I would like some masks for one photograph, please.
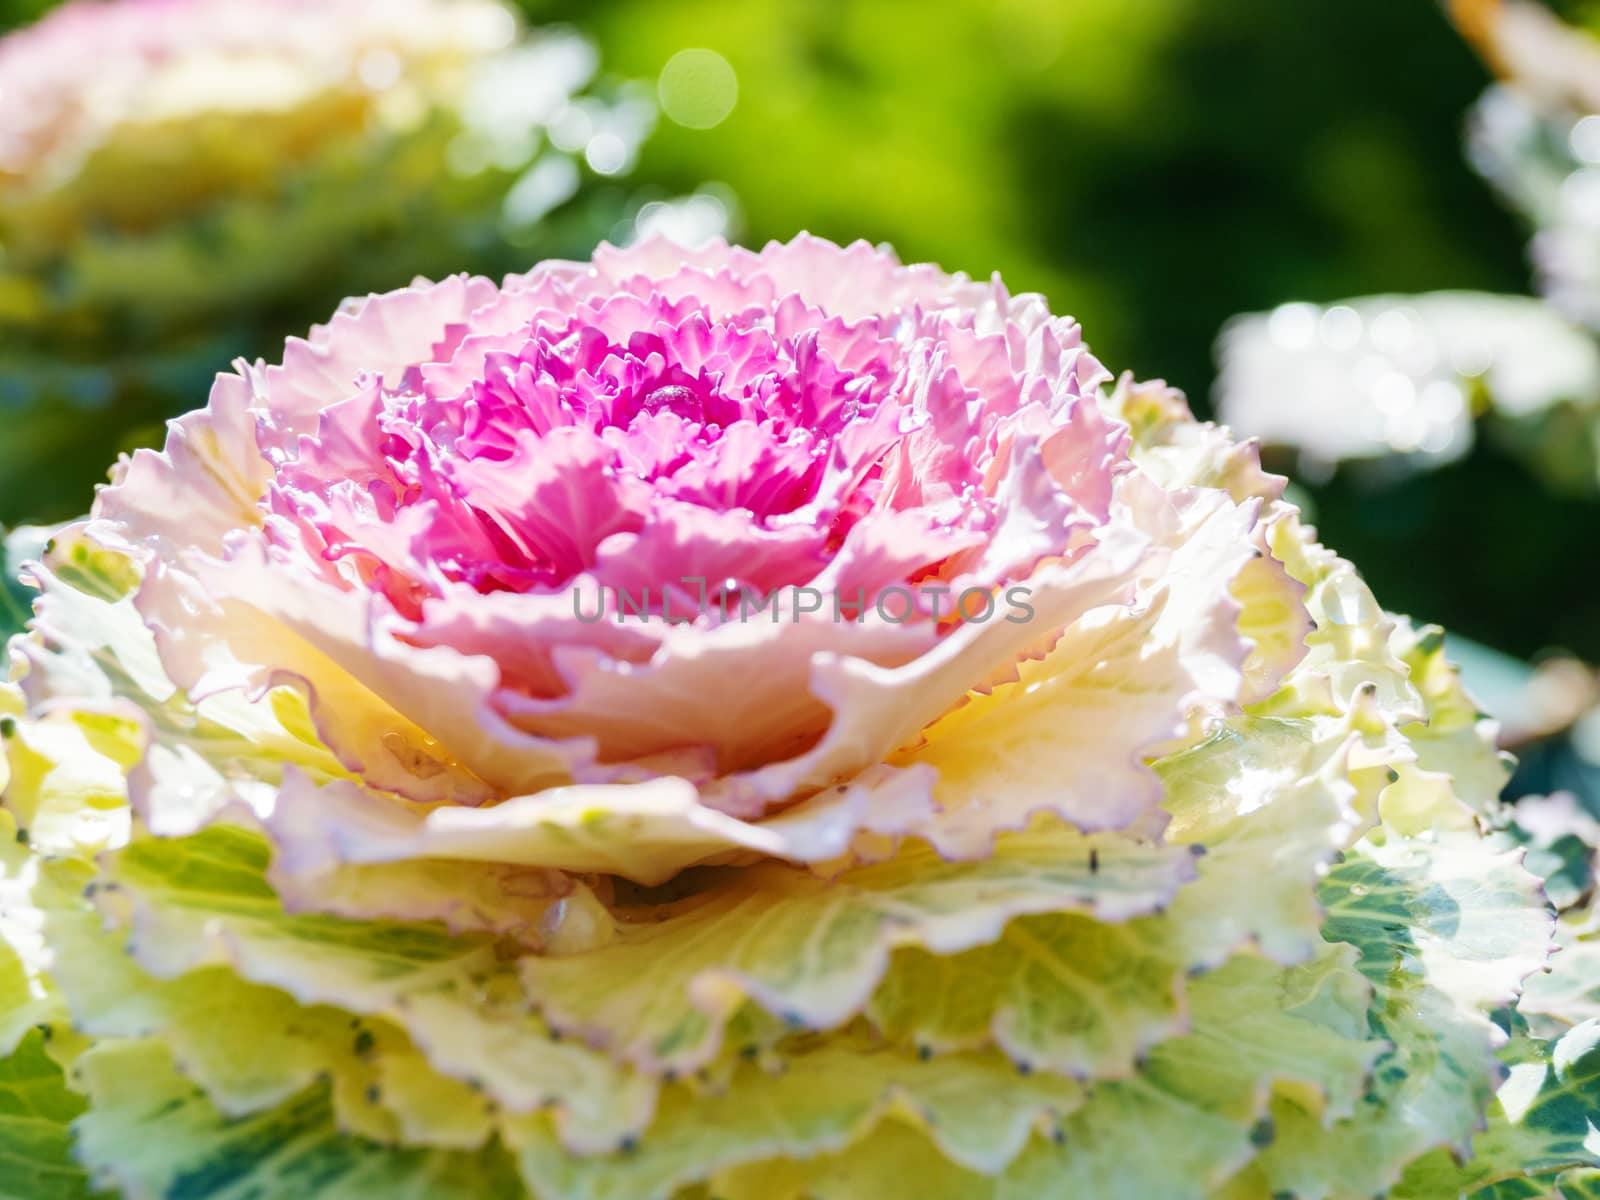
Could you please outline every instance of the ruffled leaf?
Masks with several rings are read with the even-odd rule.
[[[1271,1124],[1263,1121],[1273,1081],[1285,1081],[1305,1095],[1327,1100],[1334,1112],[1352,1102],[1379,1047],[1367,1039],[1361,1019],[1367,991],[1345,954],[1332,953],[1308,968],[1277,968],[1259,959],[1241,958],[1196,983],[1193,1031],[1155,1046],[1135,1077],[1099,1084],[1050,1137],[1037,1137],[1003,1172],[984,1174],[965,1169],[898,1121],[884,1124],[843,1152],[807,1160],[775,1160],[726,1172],[713,1183],[713,1192],[730,1200],[783,1200],[803,1196],[824,1200],[866,1200],[870,1197],[903,1194],[965,1200],[1014,1200],[1049,1195],[1156,1197],[1171,1200],[1205,1197],[1272,1137]]]
[[[257,835],[219,825],[189,839],[135,842],[109,859],[97,884],[96,905],[128,929],[128,948],[145,972],[169,980],[206,967],[223,967],[250,982],[282,990],[303,1006],[323,1005],[356,1015],[378,1017],[405,1031],[436,1071],[478,1087],[511,1112],[557,1105],[559,1127],[574,1146],[596,1150],[615,1146],[645,1123],[654,1104],[655,1084],[570,1041],[559,1041],[532,1015],[512,967],[499,961],[494,943],[482,937],[454,937],[440,924],[340,920],[331,916],[286,914],[265,878],[267,847]]]
[[[997,832],[1024,828],[1035,813],[1054,813],[1087,830],[1124,829],[1154,814],[1162,793],[1142,759],[1182,731],[1186,710],[1203,699],[1232,700],[1240,692],[1245,649],[1235,624],[1239,607],[1229,592],[1233,581],[1256,554],[1249,537],[1258,506],[1234,506],[1214,492],[1184,515],[1169,571],[1182,587],[1164,587],[1143,598],[1143,610],[1132,614],[1106,606],[1067,626],[1043,660],[1018,664],[1016,680],[969,698],[923,731],[919,744],[895,759],[936,769],[934,796],[940,810],[924,834],[947,855],[981,856]]]
[[[1170,842],[1206,852],[1197,861],[1198,877],[1181,887],[1163,915],[1114,924],[1068,915],[1019,918],[995,942],[949,957],[912,949],[898,951],[869,1012],[888,1032],[934,1048],[976,1045],[991,1036],[1014,1057],[1042,1068],[1095,1076],[1125,1075],[1143,1049],[1185,1027],[1184,976],[1215,966],[1249,943],[1282,962],[1302,961],[1317,949],[1323,914],[1312,889],[1319,872],[1340,852],[1358,821],[1351,807],[1357,790],[1348,778],[1349,748],[1355,736],[1348,722],[1238,718],[1198,745],[1155,764],[1166,791]]]
[[[1390,1187],[1410,1160],[1440,1145],[1465,1150],[1493,1096],[1500,1072],[1491,1049],[1502,1036],[1489,1019],[1490,1012],[1513,1002],[1525,976],[1541,965],[1548,951],[1550,919],[1535,879],[1518,866],[1518,855],[1498,852],[1471,835],[1442,835],[1435,840],[1397,839],[1383,845],[1367,843],[1330,872],[1320,891],[1329,911],[1325,937],[1354,945],[1360,952],[1359,968],[1375,988],[1368,1018],[1372,1033],[1391,1045],[1376,1064],[1373,1084],[1351,1116],[1328,1125],[1290,1094],[1278,1093],[1271,1109],[1278,1136],[1252,1167],[1253,1176],[1274,1189],[1311,1197],[1376,1194]]]
[[[851,870],[831,880],[775,864],[744,868],[702,889],[676,914],[640,912],[637,924],[624,918],[612,943],[579,954],[523,960],[529,990],[551,1023],[650,1071],[688,1070],[710,1061],[722,1046],[722,1027],[747,997],[796,1027],[833,1028],[862,1010],[897,946],[919,946],[944,955],[993,941],[1014,915],[1075,910],[1105,921],[1125,920],[1164,905],[1194,869],[1187,849],[1146,846],[1108,835],[1088,837],[1058,827],[1002,838],[991,858],[975,863],[946,863],[926,847],[908,848],[892,861]]]
[[[14,840],[23,840],[44,854],[88,855],[125,840],[129,826],[125,773],[141,752],[142,734],[136,723],[116,713],[62,710],[43,719],[15,724],[4,748],[10,778],[4,790],[4,805],[15,822]]]
[[[158,1038],[167,1048],[178,1068],[204,1090],[210,1102],[227,1116],[243,1116],[279,1105],[318,1082],[327,1081],[337,1127],[377,1141],[473,1148],[483,1144],[491,1132],[489,1104],[460,1081],[433,1072],[401,1031],[382,1019],[363,1020],[335,1007],[300,1005],[282,990],[250,984],[225,967],[206,967],[169,979],[158,979],[137,968],[79,891],[97,887],[86,870],[56,863],[35,892],[46,913],[54,979],[69,1007],[75,1032],[96,1039]]]
[[[10,813],[0,808],[0,1055],[10,1054],[32,1028],[57,1016],[60,1008],[45,978],[48,954],[43,937],[43,917],[33,902],[32,890],[38,873],[38,859],[29,852]]]
[[[1460,1164],[1444,1153],[1435,1153],[1411,1165],[1394,1194],[1399,1198],[1422,1200],[1473,1194],[1480,1188],[1498,1187],[1513,1195],[1517,1185],[1534,1185],[1542,1175],[1554,1194],[1582,1185],[1577,1174],[1554,1178],[1569,1168],[1600,1168],[1600,1138],[1595,1122],[1600,1110],[1600,1022],[1588,1021],[1548,1044],[1524,1041],[1512,1045],[1502,1057],[1509,1071],[1488,1114],[1488,1128],[1473,1138],[1470,1158]]]
[[[522,1193],[506,1156],[494,1147],[475,1153],[386,1146],[338,1131],[326,1088],[314,1087],[273,1108],[245,1117],[227,1118],[184,1078],[159,1042],[107,1041],[87,1051],[75,1069],[89,1097],[89,1109],[76,1123],[80,1156],[97,1181],[118,1188],[125,1200],[181,1200],[188,1197],[235,1200],[258,1196],[316,1195],[321,1200],[362,1200],[374,1196],[421,1200],[516,1200]]]
[[[1169,923],[1157,917],[1112,924],[1070,913],[1014,919],[994,942],[954,955],[938,955],[918,948],[898,949],[866,1012],[874,1024],[888,1035],[937,1053],[995,1043],[1013,1059],[1034,1069],[1095,1078],[1127,1074],[1142,1051],[1186,1027],[1182,958]]]
[[[1083,1102],[1083,1089],[1071,1080],[1043,1075],[1019,1077],[1010,1062],[994,1054],[958,1055],[922,1061],[860,1036],[844,1035],[784,1054],[775,1066],[749,1063],[712,1093],[678,1083],[666,1091],[655,1119],[636,1144],[615,1155],[580,1158],[565,1152],[543,1118],[518,1118],[507,1133],[532,1191],[546,1200],[666,1200],[680,1187],[709,1177],[715,1171],[783,1155],[807,1157],[843,1148],[860,1135],[872,1138],[881,1119],[890,1112],[909,1113],[946,1159],[983,1172],[1000,1171],[1023,1150],[1035,1128],[1051,1127]]]
[[[73,1158],[70,1125],[85,1107],[83,1098],[67,1089],[60,1066],[46,1052],[44,1034],[32,1032],[7,1056],[0,1059],[0,1200],[87,1200],[91,1193],[87,1174]]]

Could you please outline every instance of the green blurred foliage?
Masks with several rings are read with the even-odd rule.
[[[0,30],[7,29],[30,21],[48,9],[55,6],[56,0],[0,0]]]

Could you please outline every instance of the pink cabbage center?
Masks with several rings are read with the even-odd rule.
[[[268,498],[278,542],[298,541],[326,564],[327,576],[380,589],[400,613],[419,619],[426,601],[463,584],[479,592],[555,593],[588,584],[578,603],[589,613],[725,616],[731,603],[812,584],[850,547],[829,585],[847,616],[878,599],[885,589],[966,575],[1002,522],[996,455],[1018,426],[1019,387],[1007,369],[988,372],[1000,386],[980,395],[937,348],[908,356],[889,321],[829,318],[798,300],[719,317],[694,300],[653,295],[584,303],[576,312],[541,311],[515,334],[465,339],[447,362],[414,366],[391,388],[375,377],[322,415],[319,435],[281,466]],[[1087,499],[1104,521],[1109,477],[1056,509],[1045,549],[1060,556]],[[1004,363],[1004,340],[964,334],[984,366]],[[1032,568],[1037,551],[977,578],[987,588]]]

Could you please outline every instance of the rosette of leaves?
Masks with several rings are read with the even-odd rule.
[[[0,40],[0,406],[8,432],[0,451],[0,520],[60,519],[82,513],[107,461],[120,449],[159,440],[161,425],[235,355],[253,356],[325,313],[343,296],[454,268],[497,269],[512,253],[583,253],[630,214],[628,195],[602,176],[625,172],[654,118],[648,101],[615,86],[585,93],[597,63],[589,45],[570,32],[522,32],[512,11],[491,0],[77,0]]]
[[[28,573],[42,595],[1,699],[5,781],[0,848],[0,1160],[26,1195],[628,1198],[1126,1197],[1130,1200],[1553,1194],[1600,1161],[1570,1115],[1596,1107],[1585,1032],[1536,1029],[1515,1005],[1551,950],[1553,912],[1496,802],[1507,768],[1432,631],[1386,615],[1351,566],[1320,545],[1249,446],[1194,418],[1174,391],[1112,378],[1040,298],[804,237],[760,252],[651,242],[493,284],[460,276],[355,303],[270,365],[220,377],[207,406],[175,422],[165,450],[127,459],[87,521],[56,532]],[[635,598],[629,619],[585,620],[595,597]],[[753,620],[711,601],[750,590],[764,599]]]

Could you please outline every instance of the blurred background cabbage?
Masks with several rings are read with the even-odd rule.
[[[609,96],[648,97],[661,114],[627,174],[626,194],[650,219],[696,233],[725,220],[747,242],[812,232],[893,242],[903,256],[979,273],[999,270],[1014,289],[1038,290],[1084,320],[1094,347],[1109,364],[1185,386],[1199,411],[1210,411],[1217,332],[1237,313],[1270,312],[1289,300],[1329,306],[1345,297],[1454,292],[1535,297],[1522,198],[1487,186],[1462,149],[1466,120],[1492,76],[1437,0],[1357,0],[1311,5],[1272,0],[851,0],[735,4],[713,0],[523,0],[522,14],[533,27],[568,27],[596,45]],[[1457,439],[1430,472],[1310,469],[1303,491],[1327,540],[1360,564],[1385,602],[1503,651],[1476,668],[1508,697],[1534,686],[1525,663],[1556,649],[1600,662],[1600,589],[1595,586],[1600,500],[1571,481],[1539,482],[1539,451],[1512,437]],[[415,271],[465,266],[497,273],[631,225],[622,201],[548,242],[485,241],[470,255],[445,240],[433,262],[373,257],[294,292],[262,328],[309,324],[344,292],[389,286]],[[81,426],[54,450],[3,449],[1,496],[43,496],[72,459],[101,463],[116,419],[100,408],[92,448]],[[1574,343],[1566,315],[1552,333],[1537,299],[1489,323],[1516,346],[1556,346],[1568,381],[1599,375],[1586,332]],[[227,346],[199,354],[176,409],[199,402],[208,373],[234,354],[265,352],[270,340],[226,334]],[[0,22],[16,23],[44,6],[36,0],[0,0]],[[1561,676],[1552,697],[1517,704],[1571,706],[1575,676]],[[82,476],[60,492],[68,509],[88,501]],[[54,353],[100,362],[86,345],[70,339]],[[440,232],[409,221],[411,251]],[[1564,16],[1593,20],[1594,6],[1568,4]],[[654,202],[693,193],[689,205],[660,210]],[[1433,390],[1434,411],[1454,419],[1442,390]],[[1483,402],[1464,389],[1461,412]],[[23,515],[10,500],[0,517]]]
[[[569,29],[521,29],[515,11],[493,0],[77,0],[0,43],[0,520],[60,518],[81,511],[118,450],[159,438],[163,419],[202,402],[212,374],[238,356],[277,355],[283,337],[325,319],[342,298],[461,269],[495,272],[539,257],[584,255],[600,237],[627,237],[639,199],[623,181],[657,116],[649,88],[600,75],[594,45]]]

